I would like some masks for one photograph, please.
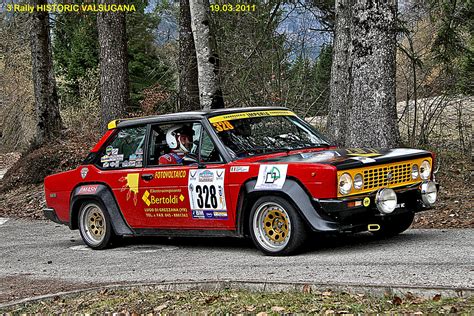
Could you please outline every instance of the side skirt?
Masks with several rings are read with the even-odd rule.
[[[175,237],[244,237],[235,231],[231,230],[186,230],[164,229],[134,228],[134,236],[152,236]]]

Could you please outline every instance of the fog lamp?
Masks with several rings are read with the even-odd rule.
[[[397,205],[397,198],[396,194],[394,190],[387,188],[383,188],[385,189],[382,189],[377,192],[375,200],[378,211],[383,214],[388,214],[392,213],[395,209]]]
[[[432,181],[427,181],[422,183],[421,188],[421,197],[423,202],[425,206],[429,207],[433,205],[436,201],[437,197],[437,189],[436,184]]]

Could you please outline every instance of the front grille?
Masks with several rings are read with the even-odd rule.
[[[364,190],[371,189],[375,189],[381,187],[385,187],[389,185],[394,185],[406,183],[411,181],[411,169],[412,165],[409,163],[401,163],[380,167],[367,169],[363,171],[363,177],[364,183],[363,188]]]
[[[352,190],[347,194],[341,194],[338,190],[338,197],[356,195],[368,193],[372,193],[382,188],[397,188],[415,184],[421,182],[421,178],[412,179],[411,171],[414,164],[419,167],[424,160],[428,160],[431,166],[433,160],[429,157],[423,157],[421,158],[411,159],[403,161],[393,162],[370,166],[370,165],[348,170],[340,170],[336,173],[339,180],[343,173],[347,173],[354,179],[357,174],[361,174],[363,178],[363,186],[359,189],[352,188]],[[390,172],[390,176],[386,176],[389,174]]]

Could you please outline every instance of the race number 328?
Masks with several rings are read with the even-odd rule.
[[[196,185],[195,189],[197,197],[196,201],[197,203],[198,208],[202,209],[206,208],[207,209],[217,209],[218,205],[218,200],[217,191],[215,185]]]
[[[225,169],[199,169],[197,170],[191,170],[189,173],[188,187],[191,207],[192,210],[213,211],[226,211],[226,204],[224,188]]]

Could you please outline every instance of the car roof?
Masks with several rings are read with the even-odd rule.
[[[195,111],[174,113],[169,114],[155,115],[143,117],[136,118],[120,119],[113,121],[109,123],[109,129],[116,128],[114,127],[120,128],[153,123],[161,123],[178,121],[187,120],[199,120],[203,118],[207,118],[215,116],[233,113],[246,112],[258,111],[277,110],[289,110],[284,107],[261,107],[251,107],[233,108],[215,109]]]

